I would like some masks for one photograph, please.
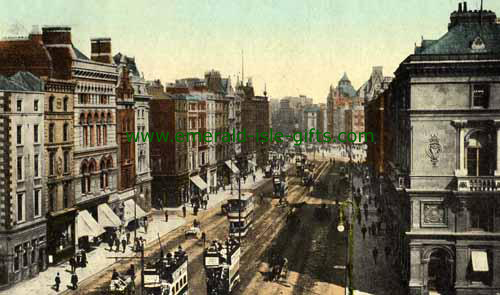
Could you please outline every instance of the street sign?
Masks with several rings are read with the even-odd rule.
[[[336,265],[335,264],[334,269],[341,269],[345,270],[346,268],[346,266],[344,265]]]

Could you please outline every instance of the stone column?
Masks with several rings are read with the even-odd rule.
[[[409,285],[410,289],[415,290],[419,290],[423,287],[422,268],[421,245],[410,245],[410,280]],[[412,292],[413,295],[418,293]]]
[[[457,142],[459,146],[457,149],[458,154],[457,156],[459,159],[458,164],[458,168],[455,172],[456,177],[457,176],[465,176],[467,175],[465,159],[465,126],[467,122],[466,120],[456,120],[452,122],[452,125],[456,128],[458,136]]]
[[[467,286],[466,274],[469,261],[469,255],[467,246],[461,245],[457,245],[456,247],[455,270],[456,275],[455,280],[455,288],[462,288]]]

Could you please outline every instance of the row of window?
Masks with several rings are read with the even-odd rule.
[[[109,96],[107,95],[87,94],[78,94],[78,100],[79,104],[108,104],[109,102]]]
[[[96,171],[97,167],[96,161],[94,159],[90,159],[90,161],[83,161],[80,168],[80,174],[82,175],[81,182],[81,193],[84,194],[92,192],[91,179],[91,174]],[[105,189],[110,187],[109,178],[109,169],[113,168],[113,160],[111,156],[101,158],[99,167],[101,171],[99,179],[100,179],[100,189]]]
[[[24,161],[25,157],[21,155],[17,157],[17,161],[16,165],[17,169],[17,180],[21,181],[25,179],[24,170]],[[69,151],[64,151],[61,166],[62,171],[61,172],[65,174],[69,173],[71,161]],[[49,168],[48,175],[53,177],[56,173],[56,152],[52,150],[49,154]],[[36,153],[33,157],[33,176],[36,178],[41,177],[40,168],[40,155]]]
[[[16,144],[18,145],[22,145],[23,143],[23,125],[17,125],[16,134]],[[54,143],[55,141],[56,127],[55,123],[51,123],[50,125],[49,123],[49,135],[48,139],[49,143]],[[64,123],[63,128],[63,141],[66,142],[70,140],[69,135],[69,125],[68,123]],[[39,143],[39,124],[35,124],[33,127],[33,136],[34,142],[35,144]]]
[[[16,215],[17,222],[23,222],[27,220],[26,205],[26,193],[22,192],[17,194],[17,213],[16,211],[17,217]],[[41,217],[42,213],[42,196],[41,189],[35,189],[33,192],[33,218],[36,218]]]
[[[41,237],[38,239],[32,239],[31,242],[26,242],[22,244],[16,245],[14,248],[14,261],[13,266],[15,272],[19,271],[21,267],[27,267],[38,262],[37,258],[42,259],[41,251],[37,257],[38,248],[38,244],[43,242],[45,238]]]

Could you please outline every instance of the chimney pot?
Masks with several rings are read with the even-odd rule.
[[[44,44],[58,45],[61,44],[72,44],[71,37],[71,28],[69,27],[49,26],[47,27],[43,27],[42,30],[42,39]]]
[[[464,9],[464,12],[468,12],[467,6],[467,2],[465,0],[463,5],[464,7],[463,11]]]
[[[462,11],[462,3],[458,3],[458,12],[461,13]]]

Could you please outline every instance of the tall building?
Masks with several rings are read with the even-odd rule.
[[[152,202],[154,206],[178,206],[183,203],[188,201],[190,188],[189,171],[189,161],[191,161],[188,150],[188,141],[153,140],[150,144],[150,150],[152,174],[153,178],[152,185]],[[150,133],[163,134],[175,134],[177,131],[183,134],[187,134],[188,128],[188,104],[185,95],[181,93],[169,94],[164,93],[162,84],[158,80],[148,85],[148,92],[153,94],[150,103]]]
[[[46,253],[47,243],[47,203],[44,203],[43,194],[45,190],[45,151],[44,106],[45,98],[43,81],[28,72],[19,72],[8,78],[0,75],[0,144],[3,155],[0,159],[0,203],[0,288],[4,288],[37,275],[41,271],[45,270],[47,266],[47,257]],[[61,167],[57,172],[63,172]]]
[[[495,13],[490,11],[470,11],[460,3],[457,11],[451,13],[448,31],[438,40],[423,40],[420,46],[402,62],[395,73],[390,110],[395,126],[393,130],[394,161],[386,167],[385,175],[400,193],[398,200],[409,200],[409,227],[406,235],[409,241],[409,285],[411,294],[429,294],[433,289],[440,293],[463,294],[497,294],[500,290],[500,190],[500,26]]]

